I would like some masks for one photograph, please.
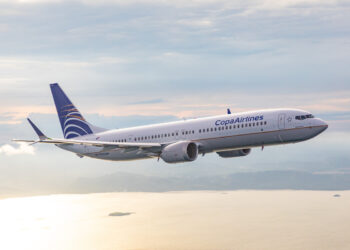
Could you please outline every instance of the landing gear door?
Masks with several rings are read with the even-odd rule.
[[[279,114],[278,117],[278,128],[280,129],[284,129],[285,127],[285,121],[286,115],[284,114]]]

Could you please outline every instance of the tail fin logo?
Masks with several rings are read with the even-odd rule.
[[[85,135],[93,133],[85,120],[79,112],[75,109],[72,109],[68,110],[63,110],[61,111],[63,115],[63,133],[65,138],[67,139]]]
[[[57,83],[50,85],[54,100],[57,111],[61,125],[62,130],[65,138],[68,139],[93,133],[93,132],[90,126],[78,110],[69,99]]]

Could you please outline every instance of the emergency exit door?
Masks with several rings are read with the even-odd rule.
[[[279,114],[278,119],[278,128],[280,129],[284,129],[285,127],[285,119],[286,115],[284,114]]]

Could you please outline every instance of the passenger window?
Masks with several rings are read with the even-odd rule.
[[[230,124],[229,129],[232,129],[232,125],[231,126]]]
[[[218,128],[219,132],[221,129],[219,126]]]
[[[266,125],[267,123],[265,120],[264,124]]]

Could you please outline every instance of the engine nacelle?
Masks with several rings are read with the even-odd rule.
[[[245,149],[235,150],[229,151],[225,151],[217,152],[217,153],[220,157],[227,158],[237,157],[246,156],[251,152],[251,149],[249,148]]]
[[[177,163],[191,161],[197,160],[196,159],[198,155],[198,148],[196,144],[192,142],[182,141],[166,146],[163,150],[160,156],[165,162],[170,163]]]

